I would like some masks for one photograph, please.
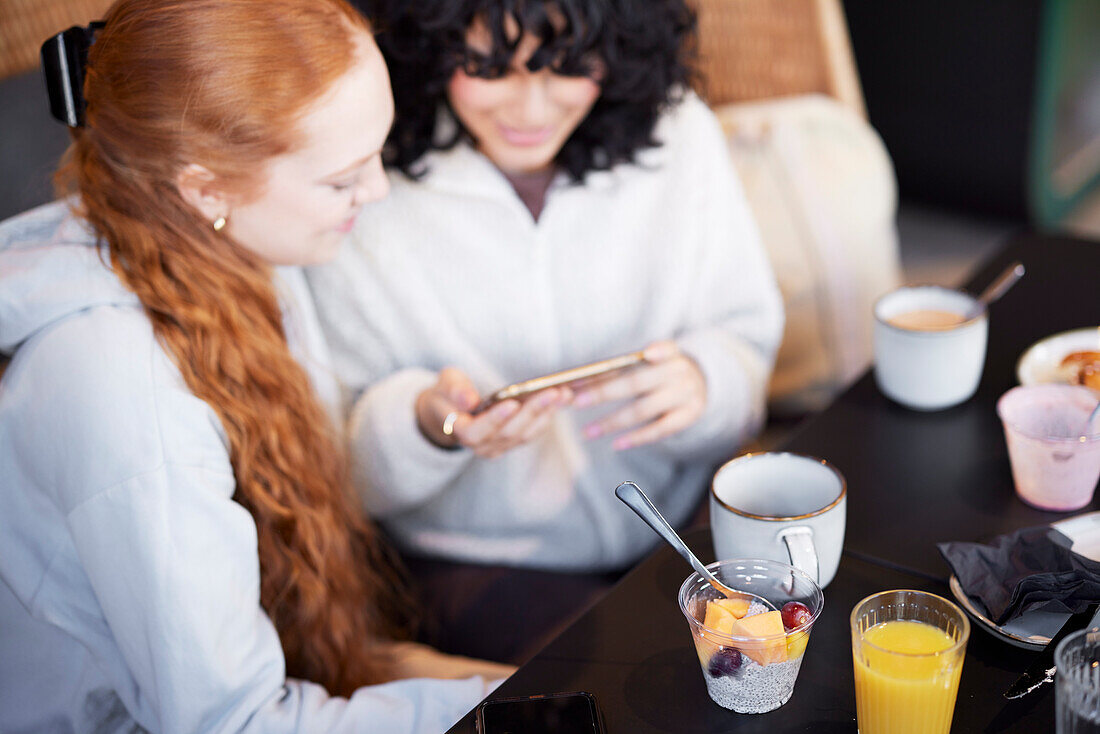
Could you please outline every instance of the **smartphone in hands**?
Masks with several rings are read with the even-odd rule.
[[[570,692],[483,701],[476,709],[477,734],[604,734],[603,724],[594,696],[586,692]]]
[[[498,390],[483,400],[472,412],[477,414],[504,400],[513,399],[522,399],[532,394],[548,388],[572,384],[587,379],[629,369],[645,361],[643,351],[637,351],[631,353],[572,368],[513,384]]]

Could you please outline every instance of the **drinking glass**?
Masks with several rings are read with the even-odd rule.
[[[938,595],[912,590],[883,591],[865,598],[854,607],[850,617],[855,680],[858,727],[860,734],[949,734],[970,627],[967,618],[956,605]]]
[[[1095,427],[1085,436],[1088,420],[1098,398],[1088,387],[1057,384],[1036,384],[1013,387],[998,400],[997,411],[1003,422],[1012,473],[1018,496],[1030,505],[1046,510],[1065,511],[1080,509],[1091,502],[1100,472],[1100,428]]]
[[[1095,734],[1100,731],[1100,629],[1092,628],[1071,633],[1061,641],[1055,651],[1056,680],[1056,718],[1057,734]]]

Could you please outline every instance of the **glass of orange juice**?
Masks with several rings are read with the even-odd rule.
[[[851,625],[858,726],[860,734],[949,734],[970,628],[968,619],[956,605],[938,595],[912,590],[893,590],[871,595],[857,604],[851,614]]]

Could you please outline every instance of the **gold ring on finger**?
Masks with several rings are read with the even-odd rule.
[[[448,413],[443,422],[442,427],[442,431],[443,435],[449,437],[453,436],[455,424],[459,415],[458,411],[453,411]]]

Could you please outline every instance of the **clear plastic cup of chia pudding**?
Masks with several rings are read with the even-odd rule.
[[[808,575],[790,565],[770,560],[734,559],[713,563],[706,567],[728,587],[762,597],[771,607],[758,601],[728,600],[698,574],[694,573],[683,582],[678,595],[679,605],[689,624],[709,695],[720,706],[741,713],[763,713],[780,707],[791,697],[812,628],[823,607],[823,591]]]

